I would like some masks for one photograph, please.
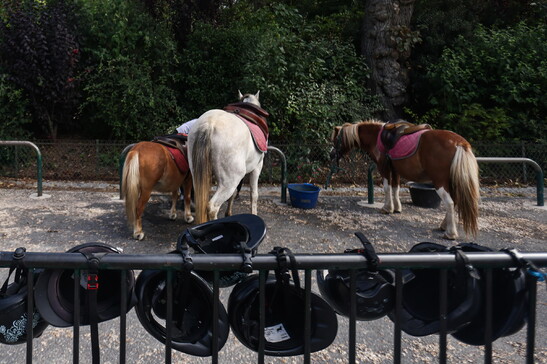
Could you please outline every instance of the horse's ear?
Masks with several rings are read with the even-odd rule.
[[[238,90],[238,99],[241,100],[242,100],[243,96],[239,89]]]
[[[259,95],[260,91],[259,89],[255,95],[256,99],[258,100],[259,99]]]

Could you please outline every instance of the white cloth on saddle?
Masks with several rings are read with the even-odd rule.
[[[197,119],[193,119],[183,124],[177,128],[176,129],[178,133],[187,134],[188,134],[195,123],[198,119],[196,118]]]

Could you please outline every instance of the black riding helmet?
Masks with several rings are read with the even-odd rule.
[[[0,342],[4,344],[18,344],[25,343],[27,339],[27,306],[28,288],[27,284],[28,274],[28,270],[20,267],[13,266],[10,270],[5,282],[0,289]],[[32,332],[33,338],[39,337],[47,327],[48,323],[43,319],[34,307],[32,321]],[[24,256],[25,248],[18,248],[14,254],[14,260],[20,259]],[[14,272],[14,278],[12,283],[9,283],[11,277]],[[34,282],[38,275],[36,272],[33,276]]]
[[[251,270],[249,259],[255,254],[266,233],[266,227],[264,222],[259,216],[251,214],[239,214],[204,223],[188,229],[179,237],[177,247],[180,251],[181,244],[186,243],[193,249],[195,253],[210,254],[242,254],[246,256],[246,263],[240,271],[228,271],[220,272],[219,277],[219,283],[220,287],[230,287],[243,279]],[[213,277],[213,272],[207,271],[195,271],[212,285]]]
[[[289,282],[280,276],[268,275],[265,284],[265,328],[264,333],[265,343],[264,354],[272,356],[292,356],[304,354],[305,300],[304,296],[305,292],[300,286],[293,272],[293,282]],[[230,295],[228,303],[228,314],[232,331],[243,344],[250,349],[258,352],[259,338],[260,307],[259,294],[259,275],[250,275],[235,286]],[[311,319],[310,352],[319,351],[329,346],[336,337],[338,324],[336,315],[332,308],[319,296],[311,291]]]
[[[213,292],[205,280],[193,272],[176,272],[173,279],[173,311],[171,337],[171,344],[172,348],[191,355],[204,357],[212,355],[212,347],[213,341],[212,332]],[[167,331],[167,325],[165,321],[167,317],[167,291],[166,287],[167,273],[161,270],[144,270],[138,276],[136,286],[136,294],[138,298],[138,303],[136,307],[137,316],[144,328],[154,337],[161,342],[165,343]],[[227,340],[229,333],[228,317],[224,306],[219,301],[218,336],[218,346],[219,350],[223,347]]]
[[[355,233],[364,245],[364,249],[347,249],[345,253],[365,255],[369,264],[368,268],[356,270],[356,320],[373,320],[378,319],[384,316],[393,309],[395,300],[394,279],[394,275],[392,271],[386,270],[377,270],[376,266],[379,260],[370,242],[360,233]],[[334,309],[339,314],[348,317],[350,316],[350,305],[351,301],[350,278],[350,270],[330,269],[327,271],[317,270],[317,283],[322,296]]]
[[[403,295],[400,325],[402,330],[413,336],[423,336],[438,333],[440,329],[440,300],[439,293],[440,269],[412,269],[403,274],[412,278],[403,284]],[[482,300],[482,296],[478,279],[469,273],[463,266],[447,270],[447,312],[446,317],[447,331],[451,333],[469,324],[477,313]],[[442,252],[449,252],[448,248],[440,244],[424,242],[411,247],[410,253]],[[395,315],[393,311],[388,314],[391,320],[395,322]]]
[[[356,271],[356,319],[365,321],[378,319],[384,316],[394,308],[394,299],[393,272],[382,270],[372,273],[364,269]],[[322,296],[334,309],[339,314],[350,318],[350,304],[351,300],[350,283],[350,271],[346,270],[327,270],[329,271],[317,270],[317,283]]]
[[[36,305],[43,318],[53,326],[62,327],[72,326],[74,322],[74,269],[46,269],[40,274],[36,284],[34,296]],[[122,271],[102,269],[97,272],[98,280],[98,286],[96,290],[97,322],[101,322],[119,317],[121,309],[121,283]],[[99,257],[105,254],[121,254],[120,250],[107,244],[99,243],[86,243],[72,248],[66,253],[94,254]],[[90,286],[86,286],[87,272],[83,270],[81,276],[79,288],[80,294],[80,325],[90,325],[90,314],[85,297],[89,295]],[[135,281],[133,271],[129,270],[126,275],[127,298],[126,307],[128,312],[135,305],[136,299],[133,291]]]
[[[528,311],[528,292],[526,288],[525,276],[525,272],[523,268],[497,268],[492,270],[492,341],[502,337],[508,336],[517,332],[525,325]],[[478,313],[468,325],[451,335],[460,341],[470,345],[485,345],[485,325],[486,309],[484,300],[480,306]],[[485,252],[492,251],[490,248],[471,243],[459,244],[463,251],[470,252]],[[481,290],[485,290],[485,269],[479,269],[482,278],[480,284]]]

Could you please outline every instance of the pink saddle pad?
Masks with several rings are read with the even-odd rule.
[[[403,159],[411,156],[415,153],[420,141],[421,135],[430,130],[426,129],[408,135],[404,135],[400,137],[395,146],[391,150],[387,151],[381,140],[381,131],[378,135],[377,142],[377,147],[380,152],[388,155],[392,160],[399,159]]]
[[[266,152],[268,147],[268,136],[264,134],[264,133],[259,126],[255,124],[250,122],[244,118],[236,114],[233,114],[237,116],[246,124],[250,131],[254,142],[257,149],[262,152]]]

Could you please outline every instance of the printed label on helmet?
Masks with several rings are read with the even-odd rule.
[[[224,237],[221,233],[221,235],[219,235],[211,239],[213,242],[223,238]]]
[[[280,324],[268,327],[265,327],[264,336],[266,341],[273,343],[289,340],[290,336],[285,329],[283,325],[284,324]]]

